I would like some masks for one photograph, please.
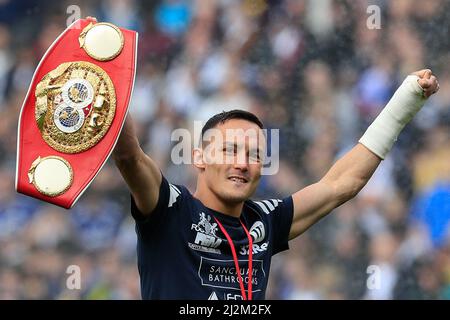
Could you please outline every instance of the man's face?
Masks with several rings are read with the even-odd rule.
[[[246,200],[253,194],[256,189],[260,179],[266,142],[263,132],[256,124],[246,120],[240,119],[230,119],[210,130],[204,135],[203,152],[204,171],[202,171],[200,178],[205,180],[207,186],[221,201],[226,202],[238,203]]]

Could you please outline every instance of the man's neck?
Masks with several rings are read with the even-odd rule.
[[[207,192],[201,192],[198,187],[193,196],[199,200],[207,207],[214,210],[227,215],[238,218],[240,218],[243,207],[244,202],[236,203],[225,203],[222,201],[215,195],[211,192],[205,193]]]

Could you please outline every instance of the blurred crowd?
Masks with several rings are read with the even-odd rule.
[[[70,5],[77,5],[81,16],[92,16],[139,32],[138,69],[130,110],[136,124],[142,148],[158,163],[168,180],[195,190],[195,171],[188,165],[174,165],[171,159],[171,132],[177,128],[192,128],[194,121],[205,120],[217,112],[237,108],[248,110],[260,116],[267,128],[280,128],[280,167],[277,175],[263,177],[255,198],[284,197],[321,178],[336,159],[352,147],[383,107],[408,73],[428,66],[439,77],[441,89],[403,132],[391,153],[362,192],[291,243],[291,249],[274,257],[267,295],[269,299],[450,299],[450,1],[395,0],[241,0],[170,0],[148,1],[138,0],[66,1],[0,1],[0,299],[140,299],[140,293],[136,259],[134,223],[129,213],[129,193],[115,166],[110,160],[76,206],[69,211],[17,194],[14,189],[17,123],[20,109],[34,71],[45,50],[64,29],[71,13]],[[81,290],[69,290],[66,285],[70,265],[80,266]],[[377,5],[381,12],[379,28],[369,28],[367,21],[374,11],[367,12],[368,5]]]

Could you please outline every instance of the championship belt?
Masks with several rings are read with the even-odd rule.
[[[136,68],[137,32],[120,28],[108,23],[97,22],[91,19],[77,20],[61,34],[45,53],[36,70],[22,107],[19,120],[16,174],[16,191],[68,209],[72,207],[96,176],[109,157],[117,141],[126,116],[134,82]]]

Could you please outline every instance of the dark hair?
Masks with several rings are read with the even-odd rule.
[[[233,119],[242,119],[256,124],[262,129],[264,128],[263,124],[256,115],[250,112],[242,110],[235,109],[230,111],[223,111],[211,117],[205,124],[202,129],[201,135],[202,139],[206,131],[215,127],[219,124],[222,124],[227,121]]]

